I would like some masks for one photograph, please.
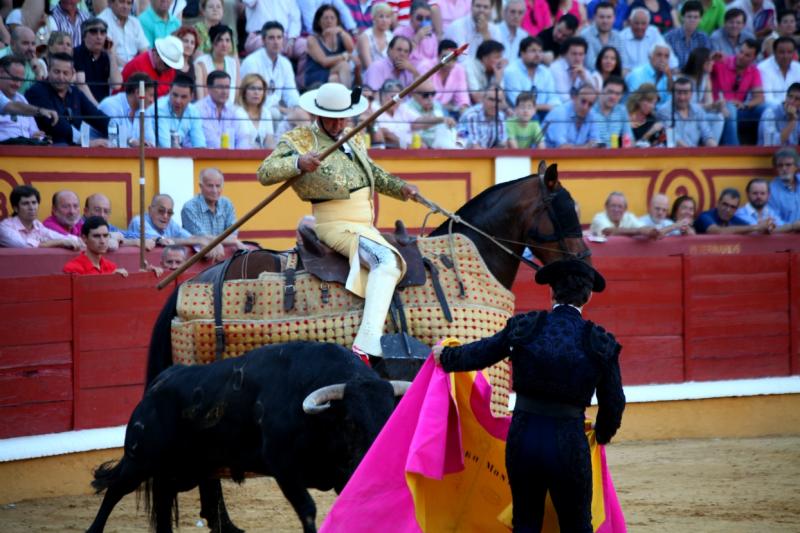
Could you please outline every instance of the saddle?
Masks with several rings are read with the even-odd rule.
[[[323,243],[311,227],[303,225],[298,228],[301,238],[297,246],[297,251],[303,268],[310,273],[323,281],[345,284],[350,268],[348,259]],[[426,280],[425,267],[422,256],[417,246],[417,239],[409,235],[402,221],[396,220],[394,233],[387,233],[381,234],[390,244],[396,248],[406,262],[407,268],[406,274],[396,286],[400,289],[406,287],[423,285]]]

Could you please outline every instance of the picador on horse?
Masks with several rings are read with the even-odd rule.
[[[322,162],[318,155],[338,140],[350,118],[365,113],[369,102],[357,91],[352,92],[339,83],[326,83],[318,89],[304,93],[300,99],[300,107],[318,118],[313,125],[295,128],[282,137],[274,150],[261,164],[257,173],[261,184],[271,185],[305,173],[291,185],[300,198],[311,203],[318,237],[324,244],[348,258],[350,266],[345,287],[349,291],[365,299],[363,316],[352,347],[353,352],[368,363],[368,356],[379,357],[383,354],[380,339],[396,285],[406,272],[406,264],[399,252],[387,242],[375,227],[374,191],[402,200],[415,199],[419,188],[383,170],[370,159],[362,137],[353,137]]]

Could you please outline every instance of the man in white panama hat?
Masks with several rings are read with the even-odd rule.
[[[161,97],[167,94],[176,74],[184,66],[183,47],[180,39],[171,35],[156,40],[154,48],[143,52],[136,56],[126,64],[122,71],[123,82],[127,82],[132,75],[137,72],[145,72],[156,84],[157,97]]]
[[[419,189],[378,167],[369,157],[362,136],[355,136],[322,162],[318,155],[336,142],[350,118],[362,114],[369,104],[358,90],[351,91],[339,83],[326,83],[316,90],[308,91],[300,97],[299,106],[317,118],[312,126],[302,126],[285,133],[271,154],[260,165],[257,174],[262,185],[278,183],[303,173],[292,185],[299,198],[311,202],[318,236],[327,245],[350,259],[350,270],[346,285],[347,290],[366,299],[362,319],[352,350],[363,359],[382,355],[380,340],[394,288],[405,272],[406,266],[400,255],[380,234],[374,226],[374,191],[402,200],[416,197]]]

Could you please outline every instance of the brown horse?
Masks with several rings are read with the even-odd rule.
[[[556,164],[548,167],[542,161],[538,173],[517,180],[496,185],[482,192],[459,209],[454,220],[445,222],[431,233],[431,237],[446,235],[450,232],[463,235],[473,241],[491,274],[507,289],[511,288],[521,261],[537,269],[536,264],[522,257],[525,247],[529,248],[543,265],[562,258],[576,258],[590,261],[590,252],[584,241],[574,202],[569,193],[558,180]],[[223,279],[255,279],[262,272],[280,272],[281,261],[279,254],[267,251],[258,251],[234,257],[227,268],[221,264],[211,267],[193,279],[200,281],[211,281],[219,278],[221,273]],[[158,373],[172,364],[171,332],[170,325],[176,313],[178,291],[176,289],[157,320],[153,331],[148,362],[147,384],[151,383]],[[221,485],[217,479],[200,485],[202,514],[213,531],[235,532],[239,530],[230,522],[222,498]]]

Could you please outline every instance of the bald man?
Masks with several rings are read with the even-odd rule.
[[[131,234],[124,230],[118,228],[109,222],[112,211],[110,199],[101,193],[95,193],[86,198],[84,207],[83,220],[92,216],[100,216],[108,223],[109,233],[109,243],[108,250],[113,251],[119,248],[119,246],[139,246],[139,235]],[[145,238],[145,249],[149,251],[155,247],[155,240],[151,238]]]
[[[204,246],[210,242],[210,238],[203,236],[193,236],[172,219],[174,212],[174,201],[168,194],[156,194],[153,198],[147,212],[144,217],[145,231],[145,237],[154,239],[156,246],[168,246],[174,244]],[[222,245],[218,245],[207,254],[208,258],[214,261],[218,261],[224,258],[225,253]],[[128,233],[138,235],[140,231],[140,217],[136,214],[129,223]]]
[[[82,222],[79,200],[78,196],[75,192],[68,190],[62,190],[55,193],[52,198],[52,214],[42,222],[44,226],[63,235],[71,235],[80,238]]]

